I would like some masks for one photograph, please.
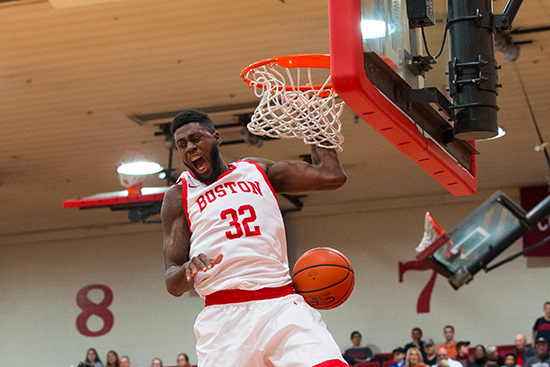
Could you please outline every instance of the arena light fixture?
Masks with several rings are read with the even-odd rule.
[[[480,139],[478,140],[484,141],[497,139],[503,137],[506,133],[506,131],[499,126],[498,128],[498,132],[496,136],[490,138],[484,139]]]
[[[117,169],[117,172],[121,174],[130,175],[148,175],[158,173],[162,171],[163,167],[159,164],[155,162],[145,161],[138,161],[136,162],[122,163]]]
[[[386,27],[389,33],[393,33],[394,27],[381,20],[374,20],[366,19],[361,21],[361,30],[362,36],[364,40],[369,39],[374,39],[384,37],[386,34]]]

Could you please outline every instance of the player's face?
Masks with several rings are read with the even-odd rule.
[[[196,178],[204,182],[214,182],[221,173],[218,145],[222,142],[219,133],[211,131],[199,123],[189,123],[177,129],[174,134],[175,143],[183,163],[192,171]]]

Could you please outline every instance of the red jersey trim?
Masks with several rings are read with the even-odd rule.
[[[296,294],[291,283],[284,286],[273,288],[264,288],[256,290],[243,290],[239,289],[221,290],[213,293],[205,297],[205,307],[213,305],[217,305],[233,303],[238,303],[262,300],[280,298],[292,294]]]
[[[257,162],[246,160],[241,160],[238,162],[245,162],[253,165],[257,168],[264,178],[265,181],[269,187],[272,193],[275,198],[278,205],[279,205],[278,197],[277,196],[275,191],[270,182],[270,181],[265,172],[262,168]]]
[[[187,223],[189,234],[189,235],[193,235],[192,234],[190,219],[188,209],[188,204],[187,200],[188,194],[187,180],[184,178],[180,178],[179,183],[181,180],[182,192],[182,197],[183,209],[184,213]]]
[[[334,360],[328,360],[318,364],[312,367],[349,367],[349,364],[337,359],[332,359]]]
[[[213,182],[204,182],[199,179],[197,179],[191,170],[186,171],[191,175],[191,177],[199,181],[205,183],[208,187],[233,171],[235,168],[236,167],[232,164],[229,164],[228,167],[229,169],[223,173]]]

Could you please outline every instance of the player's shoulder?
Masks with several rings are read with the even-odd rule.
[[[175,210],[179,210],[183,206],[182,197],[182,185],[177,184],[170,187],[166,192],[163,199],[162,211],[164,212],[168,211],[169,212]]]
[[[254,164],[260,167],[263,171],[267,173],[269,169],[275,162],[271,160],[265,158],[253,157],[248,157],[240,160],[240,161],[247,162]]]

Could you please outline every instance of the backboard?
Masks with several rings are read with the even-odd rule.
[[[456,289],[472,280],[474,275],[481,269],[487,270],[487,265],[500,254],[526,233],[550,212],[550,196],[539,203],[534,209],[527,213],[503,193],[497,191],[463,220],[447,234],[445,233],[417,256],[417,262],[432,268],[449,279],[452,286]]]
[[[407,14],[407,2],[403,0],[329,0],[329,10],[332,84],[336,92],[356,114],[368,123],[398,149],[455,196],[473,195],[477,190],[477,176],[475,158],[476,150],[473,143],[454,139],[451,121],[453,113],[450,101],[435,87],[423,88],[420,67],[427,59],[414,59],[419,53],[417,29],[410,29]],[[381,31],[376,37],[364,36],[366,30],[374,28],[382,23]]]

